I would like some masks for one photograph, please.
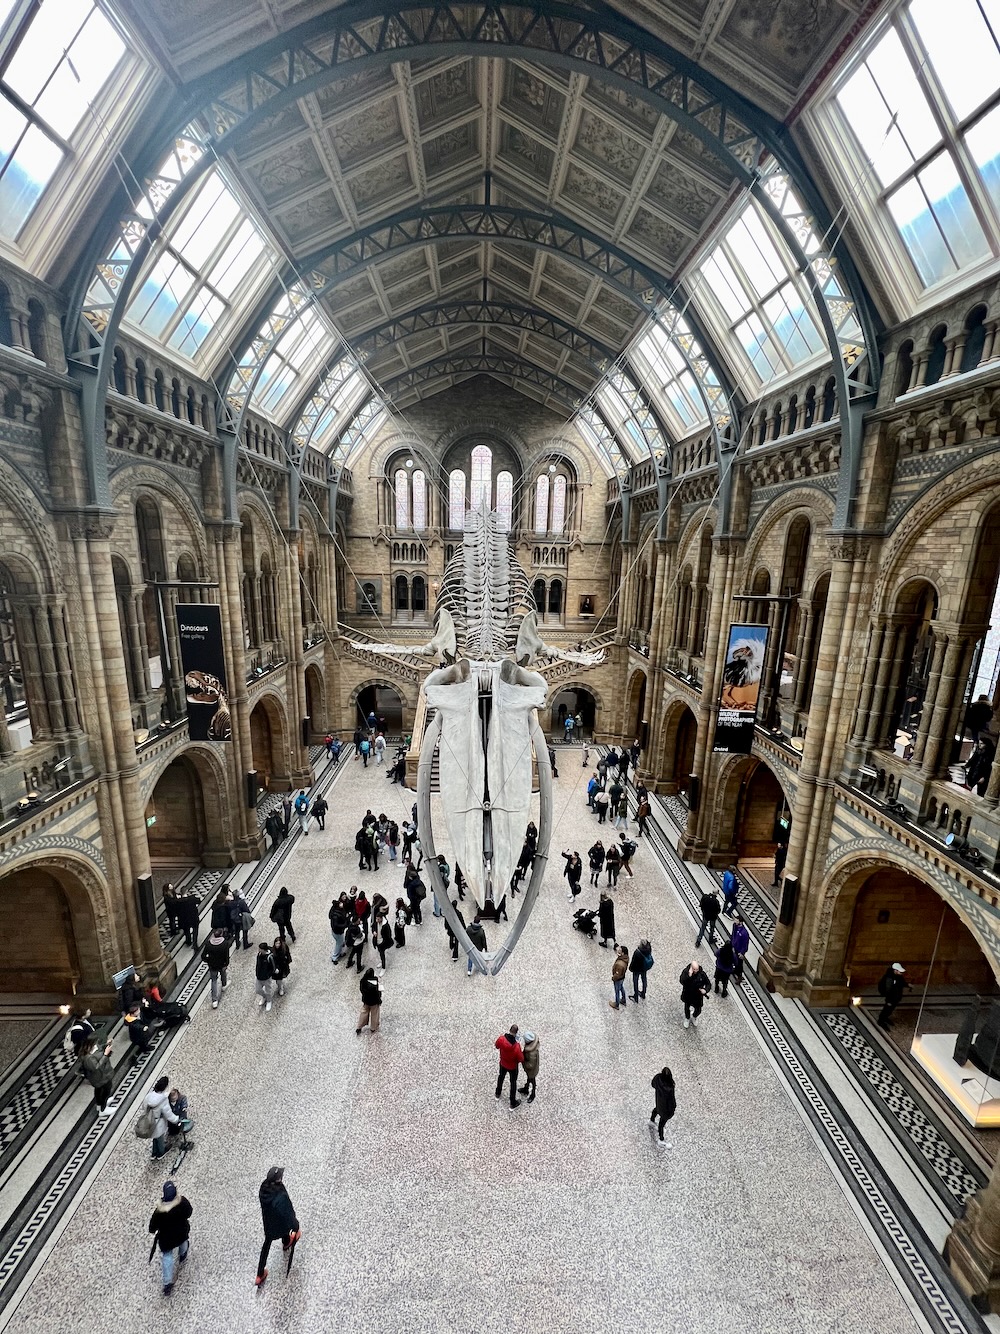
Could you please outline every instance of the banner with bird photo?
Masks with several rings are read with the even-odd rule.
[[[763,625],[731,623],[728,644],[718,703],[718,714],[713,749],[717,753],[749,754],[752,744],[767,647],[768,627]]]
[[[232,730],[227,691],[220,608],[217,604],[180,603],[175,605],[189,726],[190,740],[227,742],[232,740]]]

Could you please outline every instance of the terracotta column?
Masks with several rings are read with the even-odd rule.
[[[961,697],[963,683],[968,677],[975,640],[975,634],[961,630],[950,637],[943,664],[921,768],[922,774],[929,779],[936,777],[943,763],[947,762],[948,733],[953,730],[951,724]]]
[[[939,622],[935,627],[934,641],[920,720],[914,740],[912,759],[916,764],[922,761],[939,691],[944,661],[949,648],[949,627]]]

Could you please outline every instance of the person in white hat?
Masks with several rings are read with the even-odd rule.
[[[891,1028],[891,1018],[895,1009],[901,1001],[905,991],[910,985],[905,978],[905,969],[901,963],[896,962],[889,967],[878,984],[879,993],[885,1000],[877,1022],[882,1029],[888,1032]]]

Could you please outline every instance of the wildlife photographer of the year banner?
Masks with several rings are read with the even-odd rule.
[[[768,626],[760,625],[731,623],[729,638],[718,703],[718,714],[713,747],[714,752],[749,754],[752,746],[759,696],[767,646]]]
[[[227,742],[233,738],[227,691],[220,608],[217,604],[177,603],[176,614],[190,735],[191,740]]]

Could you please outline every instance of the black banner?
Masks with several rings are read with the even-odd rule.
[[[729,638],[718,703],[718,715],[713,748],[714,752],[749,754],[752,746],[758,702],[767,647],[768,626],[734,623],[730,625]]]
[[[227,691],[220,608],[217,604],[196,604],[180,603],[175,606],[191,740],[226,742],[233,738]]]

